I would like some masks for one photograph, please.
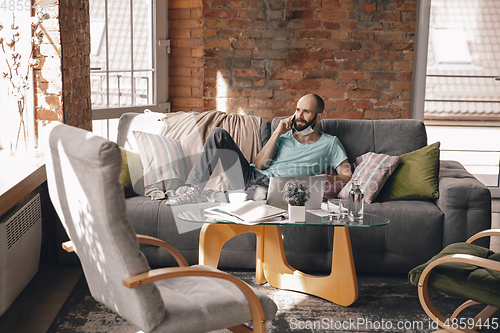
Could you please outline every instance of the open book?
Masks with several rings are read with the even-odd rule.
[[[255,223],[267,219],[285,214],[287,211],[264,203],[256,202],[252,200],[248,200],[248,201],[237,203],[222,204],[218,206],[205,209],[205,215],[208,217],[218,218],[222,221],[226,221],[238,223],[244,223],[246,224],[254,222]]]

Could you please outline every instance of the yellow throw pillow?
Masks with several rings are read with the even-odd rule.
[[[142,165],[139,154],[125,149],[120,147],[122,158],[122,170],[120,175],[119,180],[122,185],[124,189],[125,197],[129,197],[134,196],[143,192],[142,177]],[[141,175],[141,179],[139,179],[134,182],[133,183],[132,178],[137,178],[136,174],[137,175]]]

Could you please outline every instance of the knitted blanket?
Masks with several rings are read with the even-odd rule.
[[[208,111],[204,112],[177,112],[165,114],[162,120],[166,128],[164,135],[179,140],[189,163],[189,169],[191,169],[202,150],[207,137],[213,128],[218,127],[227,130],[247,160],[252,163],[255,157],[261,148],[260,135],[260,118],[250,115],[243,115],[234,113],[229,114],[219,111]],[[215,190],[221,190],[228,189],[228,184],[227,180],[223,174],[220,164],[215,169],[211,181],[206,185]]]

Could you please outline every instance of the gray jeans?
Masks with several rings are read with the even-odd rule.
[[[241,151],[227,131],[221,128],[214,128],[210,133],[207,139],[202,152],[190,172],[185,184],[198,185],[204,188],[219,160],[221,161],[222,167],[229,181],[232,190],[246,189],[254,185],[258,185],[268,187],[269,179],[249,163],[243,155]]]

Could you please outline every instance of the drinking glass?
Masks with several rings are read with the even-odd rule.
[[[348,200],[344,199],[333,198],[328,200],[328,221],[331,222],[337,222],[344,221],[347,217],[348,210],[347,209],[347,201]]]

